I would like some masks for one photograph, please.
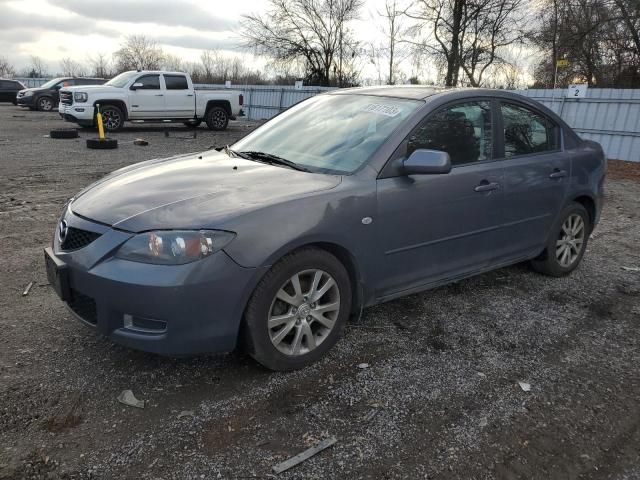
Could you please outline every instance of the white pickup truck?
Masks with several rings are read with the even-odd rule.
[[[108,131],[116,131],[122,128],[125,121],[174,122],[183,122],[186,126],[197,127],[203,120],[211,130],[225,130],[229,120],[242,115],[243,96],[241,92],[228,89],[208,90],[195,90],[189,74],[179,72],[153,71],[128,71],[117,76],[103,85],[64,87],[60,91],[59,113],[63,119],[88,127],[95,125],[96,110],[99,105],[104,127]]]

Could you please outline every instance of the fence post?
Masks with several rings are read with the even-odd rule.
[[[280,93],[278,113],[281,113],[283,109],[283,102],[284,92],[284,88],[280,88]]]
[[[248,89],[248,93],[249,93],[248,97],[247,110],[248,110],[247,114],[248,120],[252,120],[251,114],[252,112],[252,97],[253,89],[249,88]]]

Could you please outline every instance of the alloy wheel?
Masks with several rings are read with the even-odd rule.
[[[212,113],[212,117],[214,127],[220,129],[224,128],[225,124],[227,120],[226,113],[221,110],[217,110]]]
[[[289,356],[297,356],[306,354],[318,347],[329,335],[336,323],[340,310],[340,294],[338,285],[334,278],[325,271],[316,269],[300,271],[288,279],[277,292],[269,310],[268,323],[268,330],[271,341],[275,348],[282,353]]]
[[[53,106],[52,101],[48,98],[43,98],[39,100],[39,106],[40,110],[44,111],[48,111],[52,110]]]
[[[560,231],[560,235],[556,242],[556,258],[559,264],[563,267],[569,267],[576,261],[579,256],[583,246],[586,232],[584,220],[579,214],[571,214],[564,222]]]
[[[115,110],[107,109],[102,112],[102,118],[103,124],[106,129],[110,131],[117,130],[120,126],[122,120],[120,114]]]

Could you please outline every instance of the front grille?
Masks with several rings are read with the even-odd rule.
[[[74,313],[85,321],[94,325],[97,324],[97,309],[95,300],[92,298],[72,289],[70,300],[68,301],[68,305]]]
[[[98,238],[101,234],[72,227],[68,227],[66,236],[61,244],[61,249],[65,251],[76,250],[80,249],[88,245]]]
[[[60,102],[65,105],[72,105],[73,101],[72,93],[70,92],[60,92]]]

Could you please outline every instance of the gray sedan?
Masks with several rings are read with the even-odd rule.
[[[336,91],[306,100],[273,119],[237,143],[222,150],[144,162],[114,172],[80,192],[65,206],[51,247],[44,250],[48,276],[57,293],[82,322],[116,342],[137,349],[169,355],[226,352],[240,346],[264,366],[277,370],[300,368],[320,358],[335,344],[349,317],[365,307],[518,262],[529,261],[535,270],[554,276],[566,275],[578,266],[600,214],[606,162],[600,145],[579,138],[561,119],[540,104],[511,93],[479,89],[445,90],[421,87],[379,87]]]

